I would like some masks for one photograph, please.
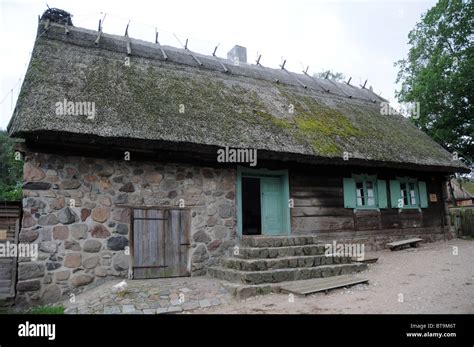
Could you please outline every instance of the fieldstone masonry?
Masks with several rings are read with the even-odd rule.
[[[130,228],[129,209],[117,205],[123,204],[138,206],[178,206],[181,198],[192,209],[191,238],[191,272],[193,276],[205,274],[205,266],[216,264],[220,255],[224,254],[229,247],[233,247],[236,241],[235,188],[235,170],[193,166],[181,164],[165,164],[145,162],[122,161],[32,153],[25,153],[24,180],[23,218],[19,241],[38,244],[39,251],[38,260],[21,259],[18,270],[17,303],[33,305],[55,302],[72,293],[77,294],[88,286],[93,286],[110,278],[127,277],[129,268],[128,244]]]

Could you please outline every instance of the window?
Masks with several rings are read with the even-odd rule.
[[[356,178],[356,187],[357,207],[376,207],[376,200],[375,195],[374,182],[372,179],[368,179],[362,176],[363,177]]]
[[[397,177],[397,180],[391,180],[390,184],[391,204],[392,208],[404,209],[415,208],[424,208],[428,207],[427,191],[425,182],[419,181],[415,178],[405,177]]]
[[[344,208],[369,209],[387,208],[387,195],[386,180],[377,180],[376,176],[371,176],[364,174],[353,174],[351,178],[344,178],[343,181],[344,203]]]
[[[416,192],[414,183],[410,182],[411,183],[401,183],[400,186],[401,200],[399,204],[403,201],[403,206],[418,206]]]

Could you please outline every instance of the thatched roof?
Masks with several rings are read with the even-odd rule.
[[[454,179],[451,179],[451,185],[453,189],[455,199],[458,200],[469,200],[474,198],[474,195],[469,192],[466,188],[468,187],[464,186],[468,184],[468,182],[459,182],[456,178],[452,178]],[[448,189],[448,200],[452,201],[452,197],[450,189]]]
[[[96,46],[97,31],[71,27],[67,36],[63,26],[52,22],[46,32],[41,22],[32,57],[9,128],[10,136],[32,138],[40,134],[59,134],[66,140],[72,136],[92,136],[104,139],[129,139],[171,142],[181,144],[251,148],[269,152],[302,157],[340,160],[345,152],[350,153],[352,160],[389,166],[408,164],[412,167],[445,171],[466,170],[461,162],[452,160],[451,155],[402,116],[382,115],[380,111],[382,99],[369,90],[282,70],[247,64],[234,65],[229,60],[195,54],[203,66],[198,65],[188,51],[167,46],[163,47],[168,59],[164,60],[161,49],[155,44],[134,39],[130,40],[130,66],[126,66],[127,46],[125,37],[103,34]],[[77,102],[95,102],[96,115],[93,121],[84,116],[56,116],[56,103],[65,100]],[[180,113],[180,104],[184,105],[184,113]],[[222,64],[229,70],[225,73]],[[294,112],[289,112],[293,104]]]

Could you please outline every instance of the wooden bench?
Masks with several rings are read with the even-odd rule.
[[[368,279],[364,278],[354,277],[350,275],[342,275],[338,276],[324,278],[316,278],[305,280],[301,280],[284,283],[280,288],[280,291],[284,293],[291,293],[303,296],[322,291],[328,292],[329,290],[344,287],[346,287],[362,283],[368,283]]]
[[[420,239],[421,238],[411,238],[413,239],[409,239],[392,242],[391,243],[387,243],[387,245],[392,251],[395,250],[399,249],[403,246],[409,245],[411,247],[418,247],[418,243],[424,240]]]

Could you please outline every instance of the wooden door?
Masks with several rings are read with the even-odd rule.
[[[261,177],[261,210],[262,234],[267,235],[283,235],[283,222],[282,199],[281,179],[277,177]]]
[[[189,210],[179,209],[134,209],[133,214],[133,276],[135,279],[168,277],[189,276],[188,263],[189,233],[190,229],[190,219]]]

